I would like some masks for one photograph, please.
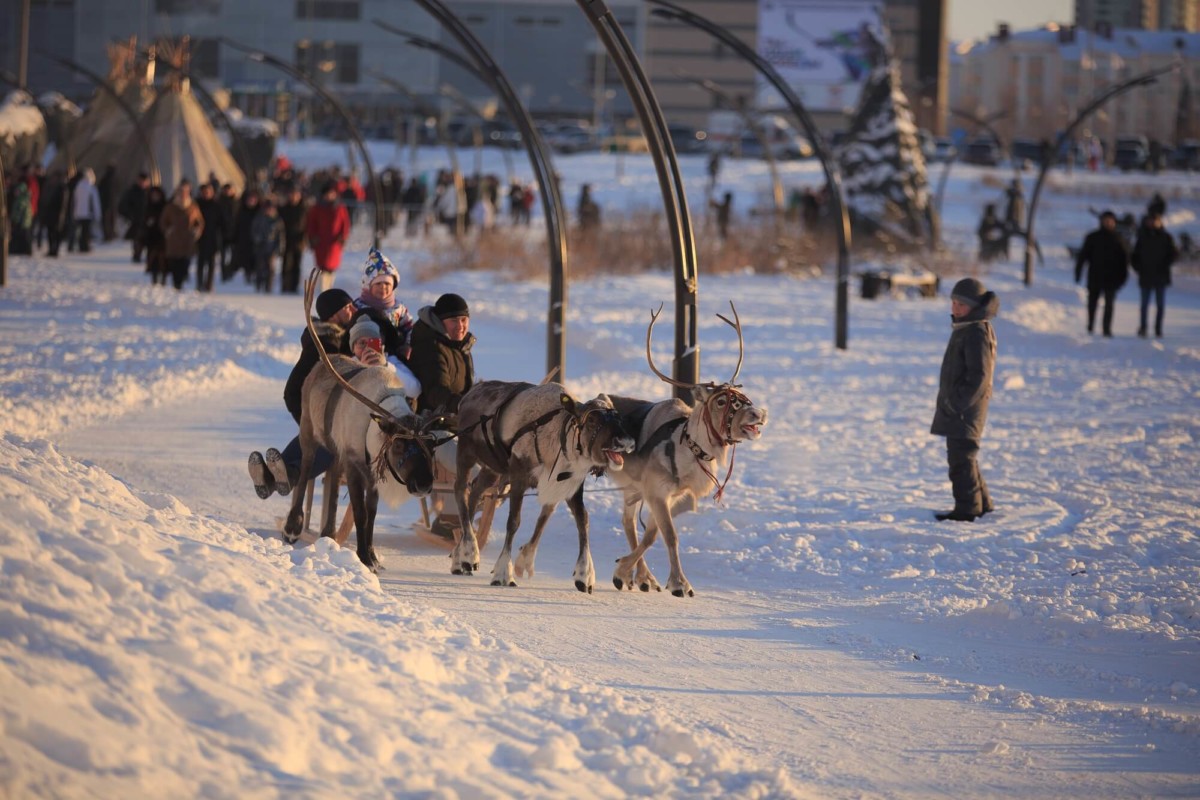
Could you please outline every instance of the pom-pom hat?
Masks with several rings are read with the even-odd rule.
[[[399,284],[399,272],[389,259],[376,248],[371,248],[366,260],[361,286],[364,291],[369,289],[371,285],[380,280],[391,278],[394,290]]]

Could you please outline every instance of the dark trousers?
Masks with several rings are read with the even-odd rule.
[[[299,244],[285,247],[282,257],[280,270],[281,274],[281,292],[288,293],[298,293],[300,281],[300,267],[303,250]]]
[[[1105,299],[1102,324],[1103,335],[1112,336],[1112,323],[1115,306],[1115,298],[1118,290],[1114,288],[1095,289],[1088,287],[1088,324],[1087,329],[1089,333],[1093,332],[1097,309],[1101,295]]]
[[[47,255],[53,257],[58,257],[63,237],[63,232],[61,228],[48,226],[46,230],[48,251]]]
[[[974,439],[948,437],[946,441],[949,478],[951,482],[955,503],[954,511],[977,516],[984,512],[992,510],[992,504],[987,485],[980,471],[977,459],[981,443]]]
[[[89,219],[78,219],[74,221],[78,231],[78,244],[80,253],[87,253],[91,251],[92,233],[93,220]]]
[[[190,262],[190,257],[183,257],[181,258],[170,258],[166,259],[167,271],[171,274],[174,288],[181,291],[188,278]]]
[[[299,477],[302,455],[299,437],[297,436],[290,441],[281,454],[283,462],[287,467],[290,480],[294,485]],[[331,454],[319,446],[314,456],[311,479],[318,477],[328,470],[332,462],[333,458]]]
[[[1140,323],[1139,334],[1144,336],[1147,331],[1148,313],[1151,296],[1155,297],[1156,305],[1155,334],[1160,337],[1163,335],[1163,321],[1165,305],[1166,286],[1141,287]]]
[[[197,280],[196,287],[198,291],[211,292],[213,288],[217,247],[213,246],[201,246],[198,251],[197,258]]]

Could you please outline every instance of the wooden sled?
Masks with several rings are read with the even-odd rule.
[[[420,499],[421,519],[412,525],[414,533],[424,541],[450,550],[456,545],[462,531],[454,491],[454,474],[438,464],[436,468],[432,493]],[[479,549],[482,551],[488,541],[497,506],[505,499],[506,494],[494,487],[485,491],[478,507],[479,516],[474,526]],[[456,537],[452,540],[433,532],[434,521],[439,519],[454,529]]]

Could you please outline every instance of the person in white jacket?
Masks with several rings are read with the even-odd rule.
[[[101,204],[94,171],[90,168],[85,168],[82,177],[75,187],[73,197],[73,217],[79,238],[79,251],[85,253],[91,251],[92,224],[101,217]]]

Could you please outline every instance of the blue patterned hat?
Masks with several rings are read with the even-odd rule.
[[[361,286],[365,292],[379,278],[391,276],[393,283],[393,290],[399,286],[399,272],[389,259],[376,248],[371,248],[366,260]]]

